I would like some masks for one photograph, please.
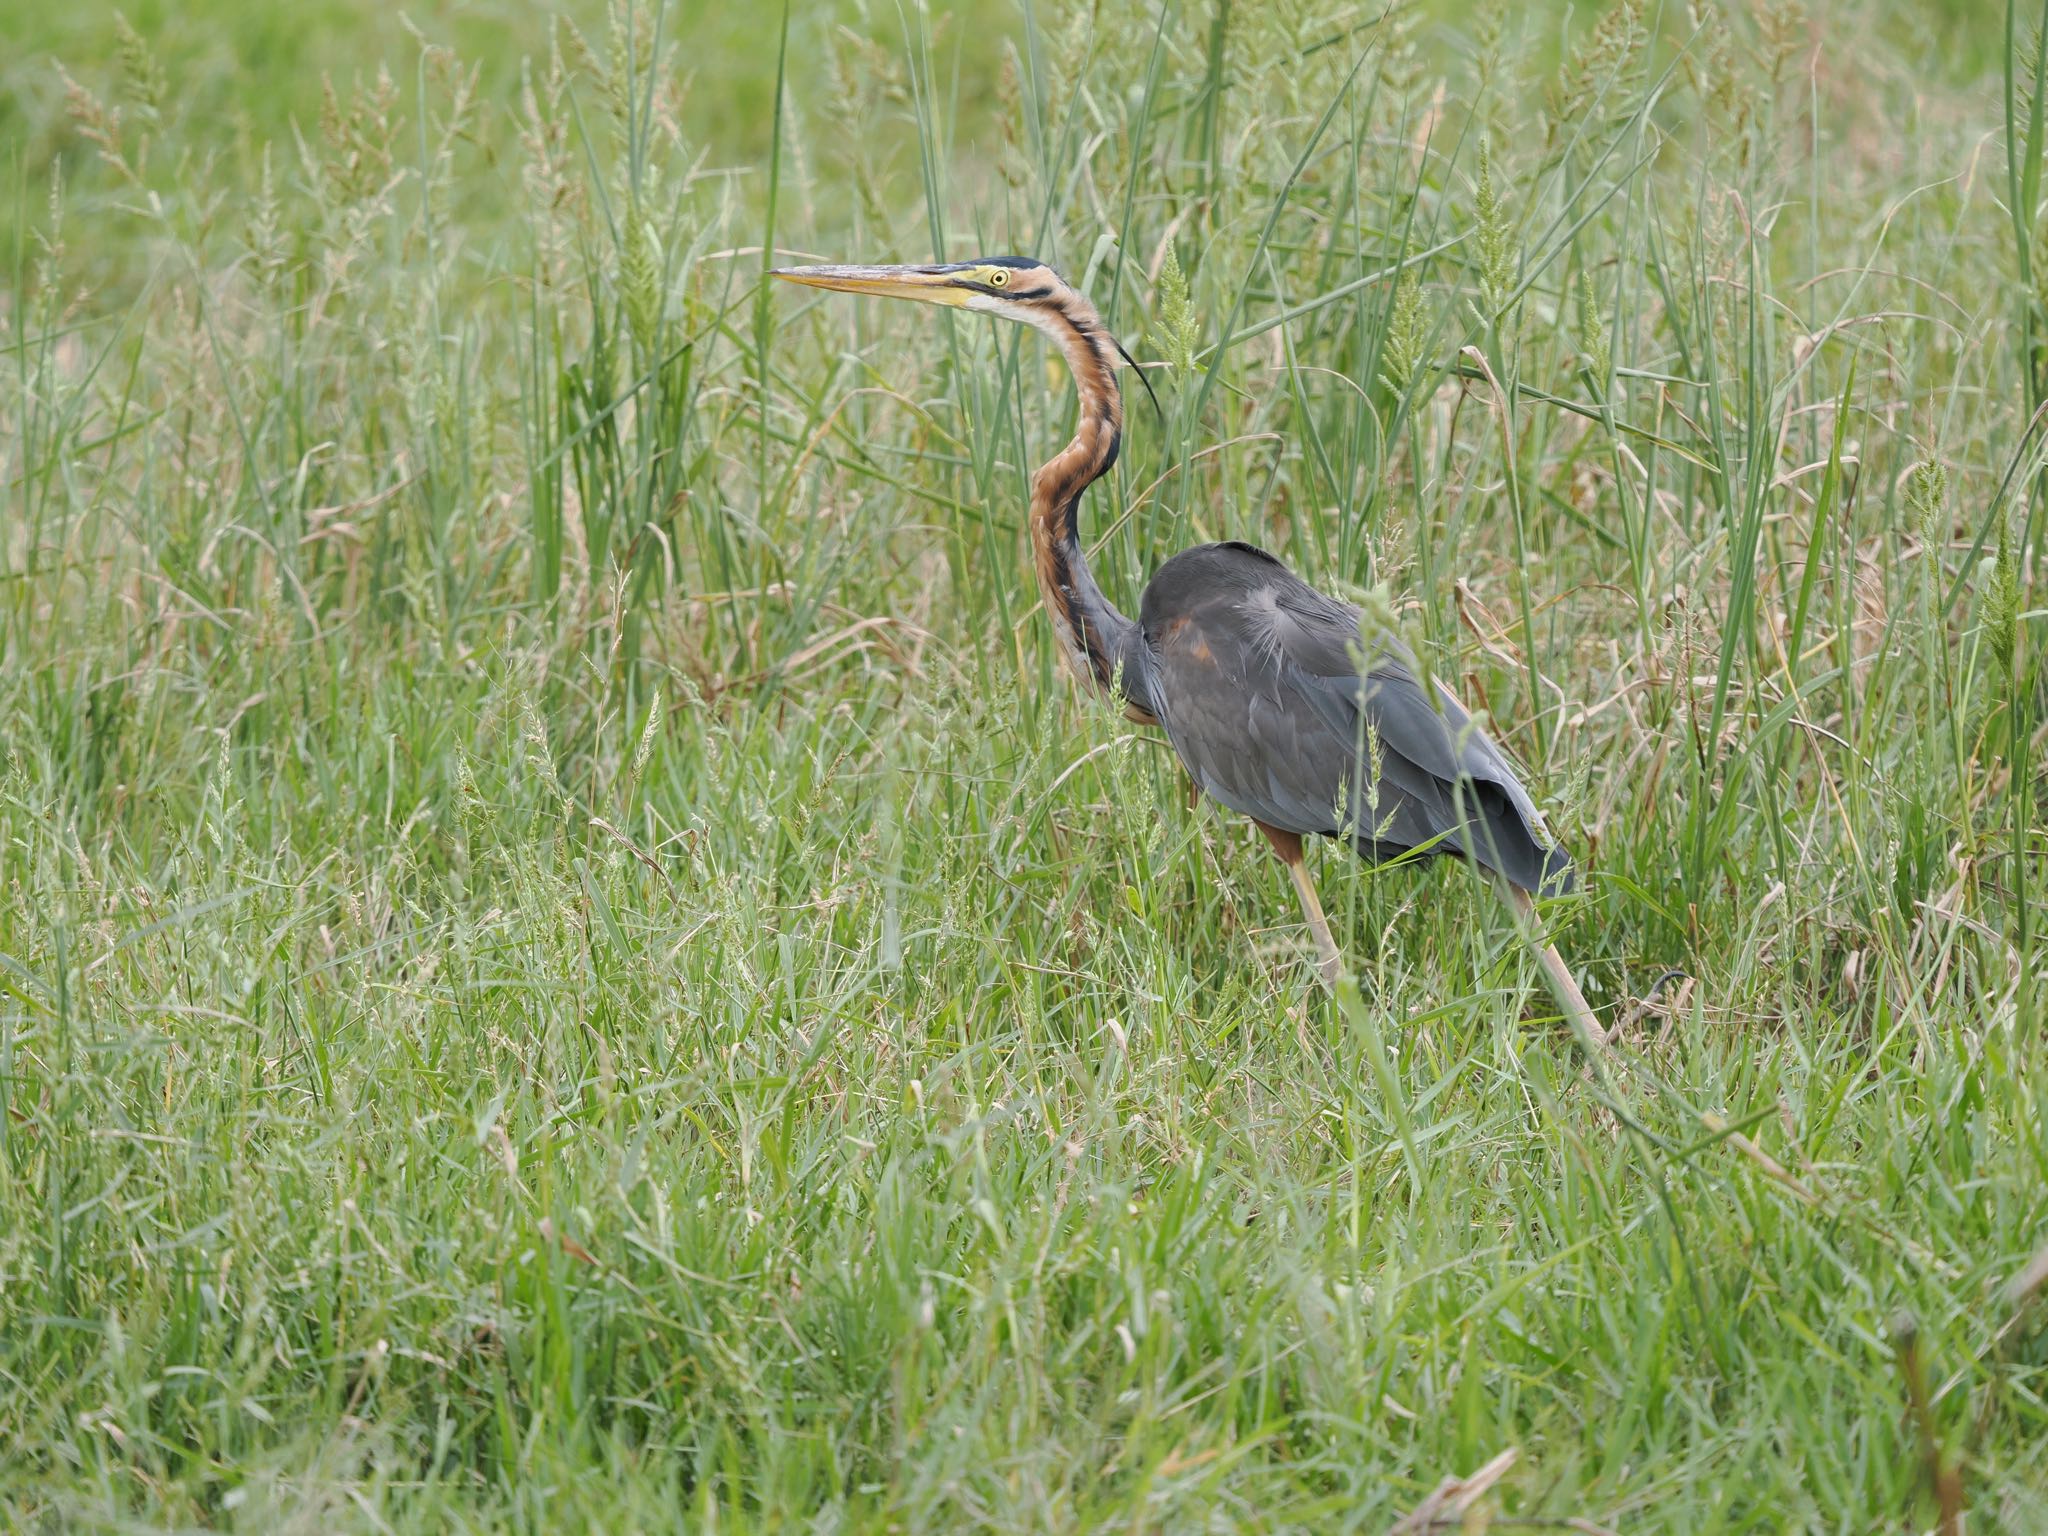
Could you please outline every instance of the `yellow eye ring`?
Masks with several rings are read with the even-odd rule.
[[[997,269],[989,273],[987,281],[991,287],[1000,288],[1006,286],[1009,280],[1007,270]]]

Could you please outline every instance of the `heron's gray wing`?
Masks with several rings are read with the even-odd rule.
[[[1371,806],[1358,731],[1334,729],[1283,669],[1254,664],[1241,670],[1205,660],[1231,648],[1196,633],[1192,643],[1169,644],[1161,658],[1161,697],[1168,702],[1162,719],[1172,742],[1194,779],[1216,800],[1272,826],[1301,833],[1337,835],[1345,825],[1370,819],[1372,840],[1389,855],[1430,844],[1455,817],[1451,801],[1439,781],[1394,754],[1382,753],[1379,804]]]
[[[1364,614],[1294,579],[1277,589],[1268,621],[1286,661],[1289,680],[1333,730],[1376,738],[1381,745],[1383,775],[1432,811],[1445,806],[1449,819],[1434,823],[1445,838],[1527,889],[1569,883],[1570,861],[1554,844],[1539,811],[1505,754],[1440,681],[1432,698],[1422,682],[1413,655],[1396,634],[1364,632]],[[1432,782],[1421,785],[1413,769]]]
[[[1292,679],[1305,697],[1317,700],[1319,713],[1367,739],[1363,784],[1377,765],[1382,782],[1404,793],[1445,841],[1529,890],[1570,887],[1570,860],[1551,840],[1546,825],[1503,754],[1453,698],[1435,708],[1416,677],[1379,659],[1361,676],[1333,678],[1303,673]],[[1361,808],[1357,819],[1369,830],[1370,812]]]

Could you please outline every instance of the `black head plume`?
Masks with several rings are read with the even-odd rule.
[[[1164,420],[1163,410],[1151,385],[1143,370],[1120,342],[1112,338],[1112,342],[1118,353],[1137,375],[1152,402],[1157,419],[1163,426]]]

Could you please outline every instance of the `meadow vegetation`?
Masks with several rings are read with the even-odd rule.
[[[15,95],[0,330],[0,1516],[21,1529],[1078,1530],[1927,1531],[2048,1532],[2048,1304],[2023,1272],[2048,1235],[2038,579],[2048,365],[2042,15],[1881,0],[1367,7],[1315,0],[770,7],[395,12],[331,0],[296,34],[216,0],[178,11],[47,10]],[[1083,506],[1101,581],[1129,607],[1154,564],[1197,539],[1250,538],[1333,592],[1382,599],[1516,754],[1587,878],[1545,914],[1614,1037],[1589,1064],[1485,887],[1454,863],[1373,873],[1329,849],[1314,864],[1358,981],[1325,995],[1285,875],[1244,822],[1193,802],[1165,745],[1067,686],[1031,589],[1022,515],[1030,470],[1065,438],[1070,389],[1037,336],[971,316],[769,288],[771,264],[1019,253],[1048,258],[1089,290],[1145,370],[1120,465]]]

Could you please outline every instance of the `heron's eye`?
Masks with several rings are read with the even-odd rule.
[[[1002,288],[1008,285],[1009,275],[1007,271],[1002,269],[997,269],[990,272],[987,279],[989,286],[996,288]]]

